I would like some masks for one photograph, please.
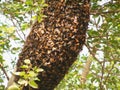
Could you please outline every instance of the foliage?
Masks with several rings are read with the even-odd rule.
[[[25,64],[20,67],[24,70],[20,72],[15,72],[12,74],[19,76],[20,76],[20,78],[17,83],[13,83],[9,88],[8,86],[8,90],[15,90],[13,89],[18,90],[22,90],[23,87],[29,85],[29,88],[33,87],[31,88],[38,88],[38,86],[35,81],[40,81],[37,77],[39,72],[42,72],[44,70],[35,66],[33,68],[32,65],[29,59],[28,59],[24,60],[24,62]]]
[[[35,19],[38,19],[36,20],[41,21],[44,16],[43,14],[42,16],[42,9],[48,5],[46,4],[45,4],[44,0],[37,0],[37,2],[35,2],[32,0],[25,0],[25,2],[22,2],[22,0],[6,0],[8,1],[1,0],[0,3],[0,36],[0,65],[1,63],[3,67],[0,67],[1,68],[5,67],[4,68],[5,70],[9,72],[10,71],[14,68],[16,61],[18,58],[18,53],[20,52],[21,46],[23,43],[26,37],[26,31],[28,34],[30,26],[34,23]],[[5,81],[5,77],[4,73],[0,70],[0,78],[2,81],[0,83],[1,83],[0,88],[1,88],[7,83],[3,81]],[[8,65],[9,63],[9,67]]]
[[[110,1],[104,0],[91,0],[91,19],[89,25],[89,29],[87,33],[87,39],[83,52],[88,53],[86,54],[82,54],[82,55],[78,57],[78,59],[73,65],[70,69],[69,73],[67,74],[63,80],[58,86],[55,90],[76,90],[82,88],[80,89],[91,90],[118,90],[120,87],[120,35],[120,4],[119,0],[108,0]],[[23,45],[25,38],[29,28],[30,28],[31,24],[33,24],[34,20],[37,19],[41,21],[45,16],[40,13],[42,13],[42,9],[47,6],[43,0],[9,0],[5,2],[3,1],[0,2],[0,12],[1,10],[0,16],[4,17],[0,20],[0,62],[4,67],[6,70],[10,70],[10,66],[7,66],[6,61],[11,61],[9,62],[13,65],[12,68],[13,68],[15,63],[17,59],[17,57],[16,57],[20,51],[21,45]],[[82,70],[87,58],[89,55],[93,55],[92,62],[90,69],[91,68],[87,77],[85,84],[82,84],[81,81]],[[0,73],[0,90],[5,87],[3,78],[4,79],[5,78],[4,74],[1,70]],[[14,57],[7,59],[6,58],[6,54],[4,53],[7,53],[9,58],[11,54]],[[21,68],[29,68],[27,67],[29,66],[25,65]],[[29,83],[32,87],[31,83],[35,83],[33,82],[29,82]],[[34,75],[32,71],[30,75]],[[21,76],[26,78],[26,76]]]

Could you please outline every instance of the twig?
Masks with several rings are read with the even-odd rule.
[[[25,41],[19,33],[19,32],[16,28],[16,31],[19,37],[24,41]],[[16,26],[13,20],[12,21],[12,17],[11,20],[14,26],[16,27]]]
[[[94,58],[95,59],[101,64],[101,63],[95,56],[94,52],[91,51],[89,46],[85,43],[85,45],[88,49],[90,53]]]
[[[107,78],[106,76],[105,83],[109,77],[109,76],[111,72],[114,67],[115,64],[114,63],[108,73]]]
[[[16,19],[14,17],[14,21],[15,19],[18,24],[19,26],[19,28],[21,27],[19,21]],[[24,37],[25,40],[25,33],[21,30],[23,29],[18,29],[20,30]],[[17,26],[16,25],[16,27],[17,27]]]
[[[104,75],[105,63],[105,58],[101,65],[102,67],[102,71],[101,69],[102,72],[100,84],[100,90],[103,90],[103,84],[104,76],[102,75]]]
[[[0,67],[3,72],[5,75],[8,81],[9,81],[9,78],[6,72],[6,71],[1,63],[0,62]]]

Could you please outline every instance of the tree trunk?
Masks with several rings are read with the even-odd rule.
[[[82,49],[83,46],[85,41],[86,35],[86,31],[88,26],[89,18],[89,0],[48,0],[45,2],[49,5],[48,7],[44,9],[43,13],[47,16],[41,23],[36,22],[33,26],[30,33],[27,38],[21,53],[20,53],[18,62],[17,63],[17,71],[21,71],[21,70],[20,66],[23,65],[23,61],[26,59],[30,59],[32,63],[32,67],[37,66],[44,69],[44,71],[40,73],[39,73],[38,77],[40,80],[40,81],[36,83],[39,85],[39,89],[31,89],[34,90],[53,90],[59,83],[64,77],[67,72],[68,72],[69,68],[73,63],[76,60],[77,56]],[[26,88],[25,86],[25,90],[28,90],[27,86]],[[16,77],[16,82],[18,79],[18,77]]]

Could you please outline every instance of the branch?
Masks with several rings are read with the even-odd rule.
[[[12,22],[13,25],[14,25],[14,27],[16,27],[16,32],[21,40],[23,41],[25,41],[20,34],[19,32],[19,29],[17,28],[17,25],[15,23],[14,20],[16,20],[17,22],[18,23],[18,20],[16,20],[15,18],[13,18],[14,15],[13,15],[13,13],[10,13],[8,14],[9,16],[5,15],[7,17],[9,18],[10,21]],[[24,33],[22,32],[22,30],[20,30],[25,38]],[[7,8],[4,9],[9,10]],[[3,11],[4,12],[4,10]],[[19,25],[19,24],[18,24]]]
[[[102,70],[101,71],[102,74],[100,80],[100,90],[103,90],[103,86],[104,74],[105,70],[104,72],[105,68],[105,59],[104,59],[102,64],[101,65]]]
[[[115,64],[114,63],[108,73],[107,78],[106,76],[105,83],[108,79],[110,74],[113,69]]]
[[[25,33],[21,30],[23,29],[19,29],[20,27],[21,28],[20,24],[18,20],[14,18],[14,21],[15,19],[19,27],[19,28],[18,28],[19,32],[20,30],[23,35],[25,40]],[[16,26],[17,29],[17,25],[13,25]]]
[[[102,12],[98,10],[91,10],[91,15],[99,15],[110,14],[119,13],[120,11],[120,10],[114,10],[103,12]]]
[[[83,69],[82,75],[81,76],[81,80],[82,84],[84,84],[86,80],[86,78],[89,72],[92,61],[91,58],[92,60],[92,55],[89,55],[87,59],[86,63]]]
[[[89,46],[85,43],[84,45],[87,47],[90,53],[94,58],[96,60],[101,64],[101,61],[100,61],[96,58],[95,53],[91,51]]]
[[[17,29],[16,28],[16,32],[23,42],[24,41],[25,41],[22,37]],[[17,27],[14,22],[12,18],[11,17],[12,24],[13,22],[14,27]]]
[[[6,71],[1,63],[0,62],[0,67],[3,72],[5,75],[7,79],[8,81],[9,79],[9,78],[6,72]]]

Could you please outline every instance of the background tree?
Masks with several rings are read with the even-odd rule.
[[[87,40],[84,48],[84,52],[85,51],[89,53],[83,55],[77,58],[79,59],[74,63],[69,72],[65,77],[64,79],[59,85],[56,89],[57,90],[62,89],[66,90],[68,89],[70,90],[82,88],[85,89],[90,89],[94,90],[98,89],[102,90],[109,89],[114,89],[118,90],[120,87],[120,74],[119,76],[120,70],[119,72],[120,66],[119,68],[120,62],[120,49],[119,51],[120,45],[120,24],[119,26],[120,18],[120,4],[119,0],[111,0],[107,1],[103,0],[104,1],[98,0],[91,0],[91,19],[89,24],[89,28],[87,36]],[[5,70],[6,68],[6,71],[11,70],[14,66],[18,58],[16,58],[18,53],[20,52],[21,44],[22,46],[25,39],[23,38],[26,37],[26,30],[28,33],[28,29],[31,25],[33,19],[38,17],[41,22],[41,17],[44,17],[44,15],[39,15],[37,14],[45,4],[41,1],[41,6],[40,4],[38,9],[38,4],[34,4],[34,6],[31,5],[32,0],[26,0],[26,3],[15,1],[10,0],[5,2],[1,1],[0,5],[1,9],[0,8],[1,13],[0,32],[0,59],[1,65],[0,63],[1,69],[3,66]],[[86,77],[86,82],[82,83],[82,80],[85,80],[84,77],[81,81],[83,66],[87,59],[89,56],[91,61],[92,60],[89,73]],[[2,70],[0,72],[1,80],[0,78],[1,85],[0,89],[4,88],[4,83],[3,78],[5,81],[5,76]],[[12,63],[8,67],[8,62]]]

